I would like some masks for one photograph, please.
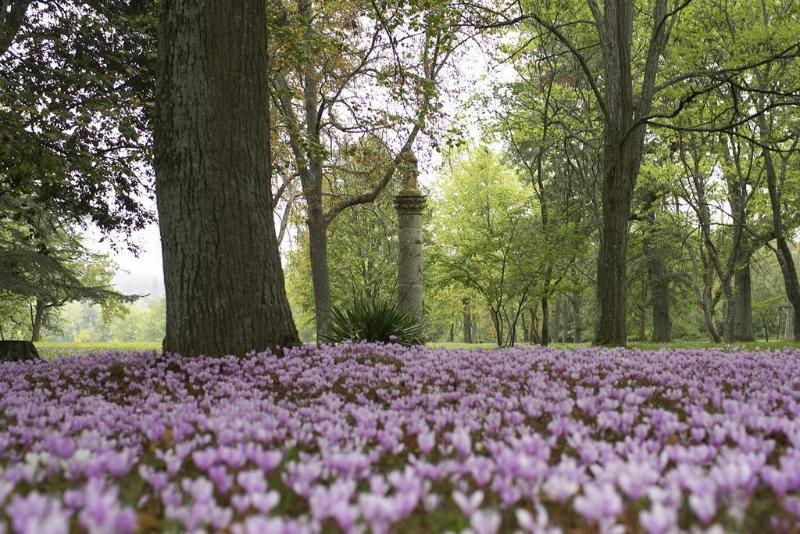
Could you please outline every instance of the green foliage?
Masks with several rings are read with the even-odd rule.
[[[156,1],[152,0],[91,0],[84,2],[32,2],[28,0],[12,0],[2,4],[11,11],[21,10],[21,18],[4,15],[0,33],[0,195],[5,201],[0,212],[20,225],[30,224],[37,211],[42,209],[51,219],[70,224],[84,224],[88,219],[105,232],[117,230],[128,233],[152,221],[152,214],[140,200],[149,185],[150,137],[150,108],[154,87]]]
[[[336,306],[344,306],[359,295],[367,295],[372,298],[389,300],[396,295],[397,249],[397,215],[391,200],[401,187],[393,182],[373,203],[354,206],[340,213],[332,222],[327,230],[331,293],[332,303]],[[295,210],[296,223],[299,227],[294,248],[288,252],[285,271],[287,293],[301,339],[309,341],[314,339],[314,299],[311,274],[308,233],[302,222],[302,205]],[[388,155],[376,140],[368,139],[347,146],[347,150],[337,152],[335,169],[330,174],[331,199],[336,200],[340,195],[349,196],[368,186],[370,180],[384,170],[388,162]]]
[[[497,345],[513,343],[512,334],[522,310],[533,297],[541,280],[541,236],[531,231],[535,226],[534,199],[524,188],[514,170],[488,149],[481,148],[454,157],[441,182],[439,193],[435,199],[432,235],[435,245],[428,255],[431,267],[434,287],[454,286],[477,296],[489,308]]]
[[[45,331],[46,340],[56,343],[84,343],[88,342],[119,343],[150,342],[160,344],[164,338],[166,313],[165,298],[159,298],[124,306],[124,314],[108,318],[100,306],[83,303],[74,302],[60,308],[55,327]]]
[[[390,343],[398,343],[404,345],[417,345],[423,343],[423,330],[421,325],[410,315],[398,309],[396,305],[390,303],[386,300],[364,297],[355,298],[353,305],[347,308],[336,307],[332,310],[330,328],[331,332],[326,341],[332,343],[340,343],[346,341],[366,341]]]

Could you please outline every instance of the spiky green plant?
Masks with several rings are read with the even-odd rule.
[[[402,311],[395,305],[384,300],[374,299],[361,297],[356,299],[351,307],[346,309],[336,307],[332,310],[329,328],[331,333],[324,340],[330,343],[340,343],[344,341],[363,341],[391,343],[396,343],[408,346],[423,344],[423,332],[422,327],[414,317]]]

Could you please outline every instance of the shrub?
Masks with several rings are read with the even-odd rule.
[[[397,306],[384,300],[363,298],[356,299],[349,309],[334,307],[331,315],[330,332],[325,341],[332,343],[340,343],[346,341],[368,341],[373,342],[396,343],[408,346],[423,344],[422,327],[414,317],[397,308]]]

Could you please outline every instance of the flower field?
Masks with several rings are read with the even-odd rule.
[[[0,532],[60,533],[83,531],[94,533],[220,531],[235,533],[352,532],[614,532],[796,532],[800,521],[800,352],[641,351],[581,349],[442,350],[359,344],[321,349],[298,348],[281,358],[265,355],[240,360],[163,358],[150,353],[110,353],[84,357],[64,357],[46,364],[0,364]]]

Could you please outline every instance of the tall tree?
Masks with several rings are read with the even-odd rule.
[[[796,108],[777,110],[769,115],[759,114],[756,121],[758,136],[768,192],[773,235],[775,242],[773,249],[783,277],[785,293],[793,312],[791,319],[792,339],[800,339],[800,282],[791,249],[789,235],[796,223],[792,224],[789,220],[791,210],[787,192],[787,176],[792,168],[793,158],[795,170],[800,138],[796,130],[792,132],[793,124],[797,119],[797,112]],[[800,74],[796,65],[786,62],[777,65],[767,64],[759,70],[754,80],[760,92],[754,103],[761,109],[772,109],[777,101],[784,99],[786,94],[796,87]],[[800,19],[800,9],[796,3],[786,2],[769,5],[765,0],[760,0],[760,21],[769,36],[772,32],[784,32],[786,28],[797,24]],[[769,38],[768,45],[774,46]]]
[[[298,338],[285,293],[283,275],[272,216],[269,112],[268,108],[266,4],[264,0],[242,0],[233,8],[226,0],[166,0],[161,4],[158,81],[156,97],[157,114],[155,133],[156,192],[161,233],[167,304],[165,351],[188,355],[238,354],[295,344]]]
[[[291,151],[293,168],[299,177],[305,207],[314,298],[317,338],[322,340],[327,331],[332,302],[328,252],[330,227],[337,216],[352,206],[373,202],[385,189],[435,111],[435,85],[456,43],[453,18],[458,14],[445,2],[418,2],[330,1],[298,0],[294,2],[278,2],[275,6],[276,51],[272,67],[272,95]],[[343,145],[364,136],[381,136],[393,152],[390,165],[373,173],[372,180],[359,190],[343,194],[336,190],[330,174],[341,171],[332,160]]]

